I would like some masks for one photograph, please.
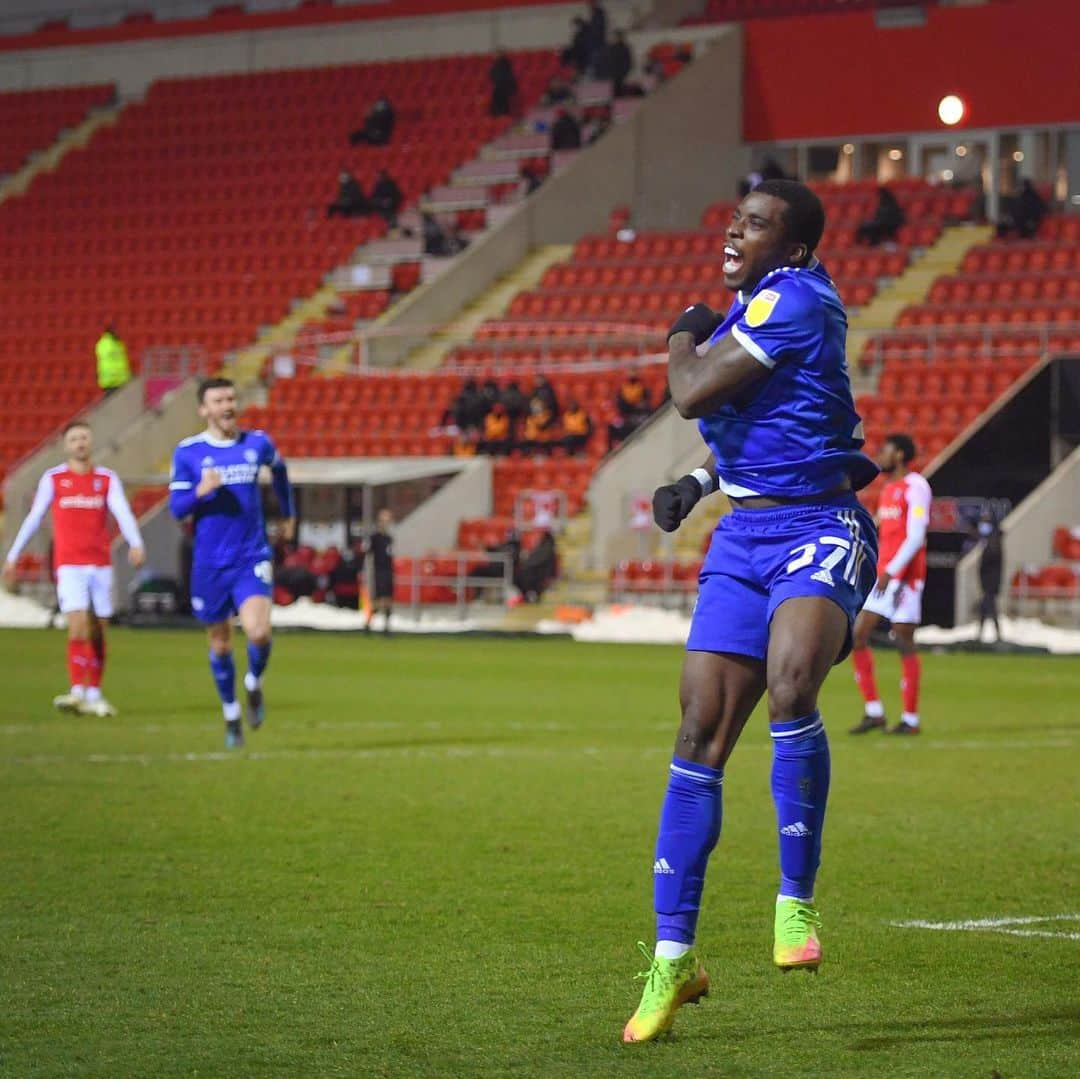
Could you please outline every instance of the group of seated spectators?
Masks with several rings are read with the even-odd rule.
[[[515,379],[502,388],[491,378],[480,384],[474,379],[467,380],[444,421],[458,431],[455,452],[462,456],[478,453],[504,455],[517,451],[542,455],[557,447],[572,455],[583,451],[594,431],[593,420],[583,405],[571,395],[562,406],[548,378],[540,376],[528,394]],[[637,430],[654,410],[647,387],[636,373],[630,372],[622,382],[614,403],[617,416],[607,428],[609,448],[614,448]]]
[[[347,166],[343,165],[339,175],[337,196],[327,209],[327,216],[355,217],[377,215],[383,217],[389,227],[394,227],[403,199],[403,194],[398,184],[386,170],[379,169],[370,194],[365,194],[362,186]]]

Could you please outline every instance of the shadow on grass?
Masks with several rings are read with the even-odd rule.
[[[853,1042],[848,1048],[856,1050],[880,1050],[904,1045],[955,1041],[966,1042],[1054,1037],[1058,1038],[1065,1034],[1074,1036],[1080,1033],[1080,1005],[1067,1008],[1031,1011],[1005,1015],[967,1015],[887,1024],[885,1033]],[[878,1025],[866,1023],[857,1026]]]

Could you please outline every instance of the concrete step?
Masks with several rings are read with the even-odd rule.
[[[77,126],[62,133],[50,147],[32,157],[23,167],[0,184],[0,203],[9,198],[24,194],[35,177],[45,172],[55,170],[69,151],[86,145],[98,129],[116,123],[124,107],[122,102],[113,105],[95,109]]]
[[[430,341],[411,352],[406,361],[406,366],[428,370],[438,367],[454,346],[470,338],[484,321],[503,314],[513,299],[520,291],[534,287],[549,267],[570,257],[573,249],[571,245],[547,245],[532,252],[509,274],[499,279],[475,301],[467,307],[439,333],[433,335]]]
[[[876,333],[893,326],[904,307],[924,303],[935,280],[940,276],[956,272],[966,254],[972,247],[986,242],[992,235],[993,227],[964,225],[946,228],[936,242],[911,263],[903,273],[883,288],[872,301],[851,317],[849,324],[847,352],[856,392],[869,392],[866,376],[861,373],[858,363],[869,340]]]

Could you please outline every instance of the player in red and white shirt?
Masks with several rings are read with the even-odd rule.
[[[850,731],[857,734],[886,727],[885,711],[876,686],[872,654],[868,646],[872,632],[883,619],[890,620],[902,667],[901,689],[903,710],[900,721],[887,732],[902,735],[917,734],[920,730],[918,708],[920,665],[913,634],[921,621],[922,595],[926,578],[926,544],[932,493],[926,478],[909,468],[917,450],[910,435],[888,434],[878,464],[889,479],[882,490],[878,508],[879,556],[877,583],[856,620],[852,655],[856,681],[865,701],[864,719]]]
[[[113,574],[107,516],[111,512],[129,546],[129,561],[137,568],[145,563],[143,540],[118,478],[110,469],[94,467],[91,460],[92,438],[88,425],[76,420],[64,430],[67,463],[48,470],[41,478],[30,512],[22,524],[4,563],[4,581],[13,586],[18,557],[51,508],[53,519],[53,542],[59,606],[68,623],[68,664],[70,691],[53,699],[58,710],[101,716],[116,715],[116,711],[100,693],[106,653],[104,623],[113,613]]]

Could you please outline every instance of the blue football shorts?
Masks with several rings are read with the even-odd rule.
[[[244,601],[252,596],[271,597],[273,573],[271,561],[266,558],[246,559],[234,565],[221,567],[192,565],[191,602],[193,612],[200,621],[208,624],[224,621],[236,613]]]
[[[766,658],[772,615],[786,599],[809,596],[825,596],[842,608],[849,621],[848,637],[837,663],[849,655],[853,623],[876,581],[877,539],[873,520],[851,492],[810,503],[758,510],[735,508],[718,522],[699,579],[699,592],[687,643],[687,650],[734,653],[760,659]]]

